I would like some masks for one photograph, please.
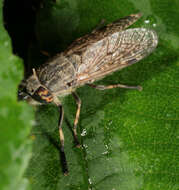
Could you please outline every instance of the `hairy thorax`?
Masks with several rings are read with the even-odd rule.
[[[60,96],[63,96],[70,93],[75,90],[76,86],[76,70],[75,66],[76,64],[73,59],[70,59],[70,57],[66,57],[62,54],[60,54],[53,58],[53,59],[48,61],[43,67],[38,69],[37,72],[39,80],[43,86],[44,85],[47,88],[54,94],[56,94]]]

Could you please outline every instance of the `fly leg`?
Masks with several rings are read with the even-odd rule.
[[[77,126],[80,114],[81,105],[81,101],[77,94],[74,92],[72,94],[75,99],[77,106],[76,116],[74,121],[73,132],[74,140],[76,147],[78,147],[79,149],[80,145],[77,134]]]
[[[95,88],[99,90],[103,90],[115,88],[120,88],[131,89],[135,89],[141,91],[142,89],[142,87],[140,86],[129,86],[120,84],[108,85],[109,86],[100,85],[88,84],[90,87]]]
[[[64,111],[62,105],[58,105],[58,107],[60,114],[59,120],[58,124],[59,130],[60,144],[61,142],[60,149],[60,153],[62,168],[63,173],[65,176],[68,175],[68,167],[65,154],[64,149],[64,137],[62,129],[62,125],[64,116]]]

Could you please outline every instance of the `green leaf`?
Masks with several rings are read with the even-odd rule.
[[[130,67],[116,73],[98,82],[98,84],[115,84],[119,83],[131,85],[143,85],[143,91],[141,92],[131,90],[119,89],[114,89],[107,91],[99,91],[86,87],[79,88],[77,92],[81,98],[82,102],[82,106],[80,120],[78,127],[78,131],[83,147],[82,149],[75,149],[72,136],[67,124],[69,122],[72,127],[75,115],[76,106],[74,101],[71,96],[66,97],[63,102],[65,110],[66,121],[63,125],[65,137],[65,150],[70,171],[68,176],[62,176],[59,152],[58,121],[59,114],[57,109],[53,106],[43,106],[38,108],[36,112],[36,118],[37,124],[33,129],[32,133],[35,137],[32,156],[26,175],[31,180],[32,190],[47,190],[55,189],[72,190],[83,189],[108,190],[155,190],[175,190],[179,189],[179,153],[178,149],[179,141],[179,132],[178,127],[179,113],[178,109],[179,83],[178,77],[179,73],[178,67],[179,63],[179,39],[178,35],[179,31],[178,23],[179,17],[179,4],[177,1],[161,0],[133,0],[129,1],[115,0],[91,0],[87,1],[73,0],[60,0],[55,2],[49,1],[45,1],[37,17],[36,31],[41,49],[54,53],[64,50],[74,39],[83,35],[91,31],[104,18],[108,24],[118,18],[134,13],[143,12],[143,17],[131,27],[143,27],[155,29],[159,37],[159,44],[156,50],[148,57],[136,64]],[[36,56],[33,62],[37,62]]]
[[[25,170],[28,164],[29,159],[31,155],[31,141],[28,136],[32,125],[33,117],[32,109],[24,103],[17,102],[17,88],[20,81],[23,77],[23,71],[22,60],[12,54],[11,42],[9,37],[3,26],[2,11],[2,0],[0,3],[0,93],[0,130],[1,128],[0,137],[0,190],[18,189],[19,190],[28,188],[28,179],[23,176]]]

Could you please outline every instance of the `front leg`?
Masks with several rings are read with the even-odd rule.
[[[74,92],[72,94],[75,99],[77,106],[76,116],[74,121],[73,132],[74,139],[76,147],[78,147],[79,149],[80,145],[77,134],[77,126],[80,114],[81,105],[81,101],[77,94]]]
[[[68,167],[66,159],[66,156],[64,150],[64,137],[62,129],[62,125],[64,116],[64,111],[62,105],[58,105],[58,108],[60,113],[59,120],[58,124],[59,130],[60,143],[61,143],[60,148],[60,152],[61,160],[63,174],[66,175],[64,176],[68,175]]]

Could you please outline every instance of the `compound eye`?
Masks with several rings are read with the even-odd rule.
[[[33,96],[32,94],[33,98],[40,102],[49,103],[53,101],[53,97],[50,92],[46,89],[44,87],[40,86],[33,94]]]

